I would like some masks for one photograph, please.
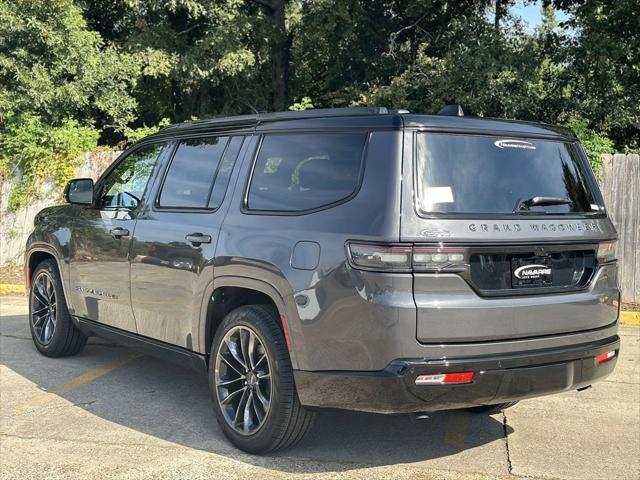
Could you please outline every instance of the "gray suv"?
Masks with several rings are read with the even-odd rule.
[[[420,412],[460,408],[493,413],[526,398],[586,387],[612,373],[619,350],[619,295],[615,249],[616,234],[583,150],[572,132],[545,124],[464,117],[457,107],[438,115],[420,115],[382,108],[349,108],[249,115],[172,125],[130,147],[95,183],[89,179],[72,180],[64,191],[67,204],[40,211],[26,249],[26,280],[30,295],[30,327],[37,350],[50,357],[77,354],[91,335],[106,337],[208,373],[215,415],[227,438],[242,450],[258,453],[289,447],[303,438],[318,407],[386,413]]]

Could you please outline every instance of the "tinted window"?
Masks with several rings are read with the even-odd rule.
[[[597,212],[599,208],[589,185],[585,164],[581,160],[575,145],[553,141],[482,136],[436,134],[419,134],[417,148],[417,186],[420,210],[425,212],[511,214],[519,208],[521,213],[538,213],[561,214]],[[559,205],[522,206],[523,202],[536,196],[564,199],[571,203]]]
[[[232,137],[228,144],[219,167],[209,202],[209,208],[218,208],[224,198],[235,161],[242,145],[244,137],[239,136],[237,137]]]
[[[213,181],[229,137],[210,137],[212,138],[189,139],[180,142],[169,167],[160,196],[159,203],[160,207],[206,208],[208,204]]]
[[[304,211],[331,204],[349,197],[357,188],[359,180],[364,147],[367,134],[310,134],[265,136],[254,169],[248,197],[248,207],[253,210],[288,211]]]
[[[163,144],[154,144],[136,150],[123,159],[105,178],[102,183],[101,192],[102,192],[99,203],[102,207],[116,207],[135,208],[140,202],[153,169],[163,147]]]

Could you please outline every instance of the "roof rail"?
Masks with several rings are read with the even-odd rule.
[[[357,116],[384,115],[390,113],[386,107],[346,107],[344,108],[335,108],[313,109],[298,111],[269,112],[225,117],[215,117],[194,121],[189,121],[168,126],[162,130],[169,130],[202,126],[257,124],[263,122],[282,120],[336,117]]]
[[[291,119],[308,118],[333,117],[369,115],[382,115],[390,113],[386,107],[345,107],[343,108],[334,108],[310,109],[299,111],[287,111],[267,113],[262,113],[258,114],[260,121],[277,120]]]
[[[438,113],[438,115],[454,116],[458,116],[460,117],[464,116],[464,112],[462,108],[459,104],[449,104],[442,108]]]

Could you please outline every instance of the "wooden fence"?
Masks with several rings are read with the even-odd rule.
[[[634,154],[603,155],[603,166],[600,179],[601,187],[608,213],[618,232],[618,240],[617,249],[619,264],[619,281],[622,292],[622,302],[640,303],[640,155]]]

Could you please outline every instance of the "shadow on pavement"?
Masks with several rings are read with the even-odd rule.
[[[293,449],[267,457],[256,457],[242,454],[226,441],[214,418],[206,377],[194,372],[149,356],[142,356],[101,377],[63,394],[64,398],[94,415],[142,433],[191,448],[228,456],[254,465],[265,466],[287,472],[308,473],[322,471],[323,463],[332,471],[355,468],[410,463],[445,457],[502,439],[505,433],[501,418],[458,411],[432,413],[426,420],[415,420],[413,415],[383,415],[333,410],[319,412],[314,426],[304,441]],[[60,359],[50,359],[40,355],[31,342],[25,316],[4,316],[0,322],[1,334],[0,362],[46,391],[92,369],[118,360],[130,354],[131,350],[93,339],[79,356]]]

